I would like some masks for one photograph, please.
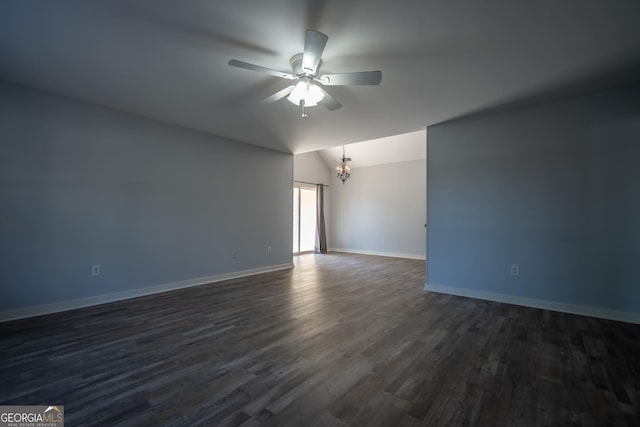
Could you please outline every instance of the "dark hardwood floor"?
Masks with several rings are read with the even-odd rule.
[[[387,426],[448,426],[640,426],[640,326],[630,324],[432,293],[424,294],[424,261],[331,253],[323,256],[306,255],[296,259],[296,268],[73,311],[0,324],[0,404],[65,404],[66,425],[158,425],[329,426],[338,425]]]

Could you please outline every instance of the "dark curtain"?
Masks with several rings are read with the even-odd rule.
[[[316,215],[317,219],[315,244],[314,249],[314,253],[327,254],[326,232],[325,228],[324,207],[324,194],[323,196],[324,184],[316,184]]]

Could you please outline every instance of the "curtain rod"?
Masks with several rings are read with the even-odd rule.
[[[317,183],[313,183],[302,181],[294,180],[294,182],[306,184],[313,185],[317,185]],[[325,187],[330,187],[330,186],[326,184],[321,184]]]

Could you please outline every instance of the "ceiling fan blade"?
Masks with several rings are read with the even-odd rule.
[[[363,72],[356,72],[324,75],[319,78],[320,82],[325,85],[379,85],[381,81],[382,77],[381,71],[367,71]]]
[[[264,99],[259,102],[264,103],[272,103],[277,101],[287,96],[292,92],[295,87],[295,85],[291,85],[287,87]]]
[[[321,85],[317,85],[324,94],[325,96],[322,102],[327,108],[328,110],[333,111],[338,109],[342,107],[342,104],[341,104],[326,91]]]
[[[285,79],[295,79],[296,77],[291,74],[279,71],[256,65],[233,59],[227,63],[231,66],[248,70],[255,71],[271,75],[277,77]]]
[[[306,31],[305,43],[302,62],[302,68],[303,72],[313,75],[315,75],[321,59],[322,54],[326,45],[328,38],[325,34],[311,30]]]

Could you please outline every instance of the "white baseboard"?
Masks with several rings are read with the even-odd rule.
[[[329,248],[329,252],[340,252],[356,254],[369,255],[391,257],[398,258],[402,258],[422,260],[426,260],[426,257],[424,255],[408,254],[404,253],[384,252],[375,251],[357,250],[348,249],[340,248]]]
[[[431,284],[425,283],[424,291],[441,293],[486,300],[554,311],[582,315],[637,324],[640,324],[640,313],[627,312],[623,311],[600,308],[596,307],[571,304],[547,300],[538,299],[484,291],[451,286]]]
[[[202,285],[269,272],[292,268],[294,267],[292,263],[283,264],[205,277],[169,283],[124,291],[108,294],[76,299],[49,304],[27,307],[8,311],[0,312],[0,322],[4,322],[12,320],[37,316],[81,308],[139,297],[175,290],[189,287]]]

